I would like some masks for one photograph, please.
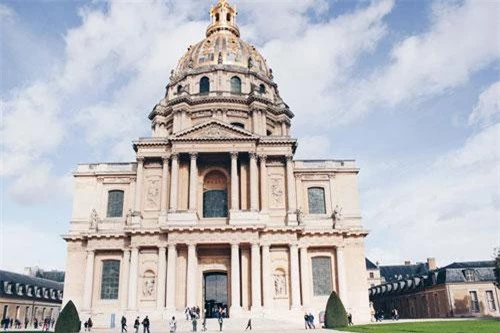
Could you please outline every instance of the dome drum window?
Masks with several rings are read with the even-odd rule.
[[[235,76],[233,77],[232,77],[230,82],[231,84],[231,93],[236,94],[241,94],[242,90],[241,89],[241,80],[239,77]]]
[[[200,94],[208,94],[210,91],[210,81],[208,77],[205,76],[201,78],[199,84],[199,88]]]

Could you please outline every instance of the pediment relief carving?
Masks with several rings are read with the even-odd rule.
[[[175,135],[172,139],[185,140],[192,140],[190,139],[199,140],[216,140],[239,139],[251,139],[255,138],[252,134],[244,130],[237,129],[232,126],[231,125],[216,121],[211,121],[211,122],[196,126],[192,128],[183,131]]]

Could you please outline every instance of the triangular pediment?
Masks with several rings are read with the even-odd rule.
[[[200,124],[177,133],[170,139],[175,140],[250,140],[258,138],[250,132],[223,122],[215,120],[210,120],[210,121]]]

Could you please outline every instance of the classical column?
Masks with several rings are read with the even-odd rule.
[[[122,274],[120,280],[120,285],[121,291],[120,289],[121,307],[123,311],[127,308],[128,290],[128,284],[130,265],[130,250],[126,249],[123,252],[122,268],[123,274]]]
[[[253,132],[256,134],[260,134],[259,117],[259,112],[257,109],[253,109],[252,112],[252,118]]]
[[[162,177],[161,192],[161,205],[160,207],[161,213],[165,214],[167,210],[168,204],[168,178],[169,174],[168,169],[169,158],[164,156],[163,161]]]
[[[134,211],[136,212],[140,212],[141,210],[142,185],[143,181],[143,170],[144,158],[142,157],[137,157],[137,179],[136,183],[135,196]]]
[[[290,244],[290,254],[291,288],[291,298],[292,302],[291,307],[293,309],[298,309],[300,306],[300,288],[299,269],[298,248],[297,244]]]
[[[260,265],[261,267],[260,258],[260,249],[259,244],[255,243],[251,245],[251,264],[252,270],[251,274],[252,306],[252,310],[261,310],[261,284]]]
[[[239,246],[238,242],[231,244],[231,312],[241,310],[240,301],[240,277]]]
[[[286,168],[287,188],[288,208],[288,212],[291,213],[295,213],[296,209],[296,203],[295,182],[293,170],[293,157],[292,155],[288,155],[287,157],[286,155]]]
[[[83,295],[83,308],[86,310],[90,310],[92,305],[93,286],[94,268],[95,250],[87,250],[86,266]]]
[[[198,177],[197,160],[197,153],[190,153],[190,165],[189,188],[189,210],[192,211],[196,211],[197,207],[196,208],[197,190]]]
[[[167,293],[166,306],[168,311],[175,311],[176,279],[176,267],[177,255],[176,244],[169,244],[168,249],[168,267],[167,272],[168,276],[167,281]]]
[[[281,123],[281,134],[282,136],[286,136],[287,135],[286,130],[286,122],[284,121],[282,122]]]
[[[250,204],[250,208],[253,212],[258,210],[258,176],[257,163],[256,154],[254,153],[250,153]]]
[[[262,247],[262,282],[263,300],[263,304],[266,309],[270,309],[272,297],[272,287],[271,282],[272,284],[271,263],[270,250],[270,246],[265,243]]]
[[[179,169],[178,158],[178,154],[174,154],[171,156],[172,160],[171,181],[170,205],[170,210],[175,212],[177,210],[177,206],[178,184],[178,178]]]
[[[138,271],[138,261],[139,251],[138,247],[133,247],[131,250],[130,271],[129,280],[129,289],[128,304],[129,302],[128,309],[131,310],[135,310],[136,308],[137,291]]]
[[[186,306],[192,307],[197,305],[196,300],[197,284],[196,286],[197,269],[196,244],[188,244],[187,272],[186,295]]]
[[[236,152],[232,152],[231,155],[231,209],[234,210],[238,210],[239,208],[239,203],[238,192],[239,194],[238,182],[237,163],[238,153]]]
[[[310,300],[309,277],[308,249],[305,245],[300,248],[300,278],[301,282],[302,300],[302,305],[306,307],[309,306]]]
[[[156,305],[158,310],[162,310],[165,306],[165,298],[166,276],[166,247],[160,246],[158,249],[158,270],[157,293],[157,303]]]
[[[268,203],[267,182],[267,175],[266,160],[266,156],[261,154],[260,159],[260,189],[261,207],[261,211],[263,212],[267,212],[268,208]]]
[[[339,292],[339,296],[343,303],[345,308],[347,309],[349,307],[348,302],[347,291],[345,271],[345,270],[344,247],[340,246],[341,247],[337,247],[336,251],[337,255],[337,264],[338,280]]]

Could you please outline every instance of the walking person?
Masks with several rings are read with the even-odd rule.
[[[247,329],[252,330],[251,318],[249,318],[247,325],[245,329],[246,332]]]
[[[87,322],[88,330],[90,332],[93,325],[93,323],[90,317],[89,318]]]
[[[138,333],[139,328],[140,326],[140,322],[139,317],[137,317],[134,322],[134,333]]]
[[[220,315],[218,319],[219,327],[220,327],[220,331],[222,332],[223,326],[223,319],[221,315]]]
[[[143,333],[150,333],[150,322],[148,316],[146,316],[142,322],[143,328]]]
[[[310,325],[309,316],[306,312],[304,316],[304,321],[305,329],[311,329]]]
[[[170,333],[174,333],[176,332],[177,324],[175,317],[176,316],[173,316],[169,323],[170,331]]]
[[[126,321],[127,321],[125,316],[122,315],[121,322],[121,333],[127,332],[126,326],[127,328]]]
[[[348,324],[349,326],[354,325],[352,321],[352,315],[350,312],[347,317],[348,319]]]
[[[309,313],[308,318],[309,316],[309,327],[310,329],[313,328],[315,329],[314,319],[314,315],[313,317],[312,313]]]

